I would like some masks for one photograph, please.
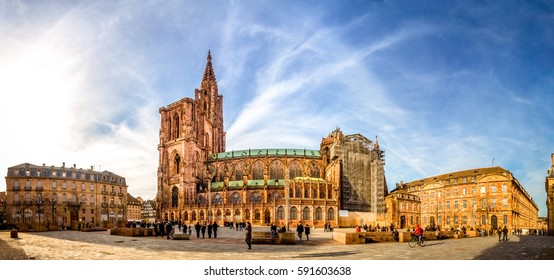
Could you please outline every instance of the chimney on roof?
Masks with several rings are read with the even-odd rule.
[[[76,168],[76,164],[73,164],[73,168]]]
[[[94,167],[95,166],[91,165],[91,171],[94,171]]]
[[[62,165],[62,167],[65,167],[65,162],[63,162]]]
[[[551,154],[552,162],[552,168],[554,168],[554,153]]]
[[[43,163],[42,166],[45,167],[45,163]]]

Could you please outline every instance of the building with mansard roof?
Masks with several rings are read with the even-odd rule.
[[[506,226],[509,230],[521,230],[526,231],[538,228],[538,207],[531,197],[511,172],[501,167],[485,167],[442,174],[405,183],[400,183],[387,197],[388,219],[398,228],[413,228],[417,224],[426,227],[439,227],[443,229],[457,228],[495,230],[500,227]]]
[[[246,150],[226,151],[223,116],[223,97],[219,92],[209,52],[199,89],[194,90],[194,98],[184,98],[160,109],[161,120],[159,149],[158,187],[156,205],[159,218],[165,220],[179,220],[189,223],[218,221],[217,223],[250,221],[254,224],[264,224],[275,223],[279,225],[295,226],[300,223],[323,228],[325,223],[336,227],[339,222],[339,210],[376,213],[384,213],[384,197],[387,193],[384,169],[384,154],[378,144],[359,134],[345,135],[338,128],[322,139],[320,147],[316,149],[292,148],[254,148]]]
[[[86,226],[95,226],[112,227],[118,223],[122,226],[126,218],[125,206],[127,202],[127,187],[125,178],[109,171],[95,171],[92,166],[88,169],[78,168],[74,165],[69,167],[64,164],[60,167],[23,163],[9,168],[6,176],[7,208],[8,223],[17,225],[20,230],[32,229],[36,230],[59,229],[63,227],[75,229]]]
[[[127,200],[126,209],[127,213],[126,218],[127,221],[141,221],[142,219],[142,211],[144,206],[144,202],[142,198],[140,196],[136,198],[131,195],[127,192]]]

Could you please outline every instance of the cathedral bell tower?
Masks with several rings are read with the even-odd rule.
[[[212,65],[211,52],[208,52],[206,65],[199,89],[194,89],[194,99],[185,97],[164,107],[160,108],[161,122],[160,131],[158,181],[157,204],[158,218],[165,220],[176,220],[181,219],[182,209],[188,205],[196,205],[198,191],[205,189],[206,161],[211,155],[225,151],[225,133],[223,125],[223,97],[219,93],[216,79]]]

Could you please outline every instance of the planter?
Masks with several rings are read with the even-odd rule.
[[[18,238],[18,231],[16,230],[11,230],[10,233],[10,237],[13,238]]]

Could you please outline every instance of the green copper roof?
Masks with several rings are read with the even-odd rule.
[[[321,158],[321,154],[319,150],[295,149],[250,149],[248,150],[242,150],[225,152],[221,153],[213,154],[210,157],[211,160],[228,159],[236,158],[255,157],[271,156],[273,157],[277,156],[298,157],[317,158]]]

